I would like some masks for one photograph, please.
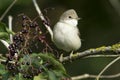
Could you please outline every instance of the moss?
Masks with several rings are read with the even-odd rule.
[[[91,48],[90,51],[105,51],[106,49],[106,47],[104,46],[97,48]]]
[[[116,44],[111,46],[113,51],[115,51],[119,49],[120,49],[120,44]]]
[[[105,51],[107,49],[105,48],[107,47],[103,46],[95,49],[97,50],[95,51]]]

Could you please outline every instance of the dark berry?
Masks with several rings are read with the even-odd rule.
[[[27,75],[27,79],[30,79],[30,75]]]
[[[17,52],[13,47],[11,50],[10,48],[10,53],[17,53]]]
[[[10,44],[8,48],[11,50],[13,50],[15,48],[14,44]]]
[[[10,67],[9,65],[8,70],[12,70],[11,65]]]
[[[20,34],[17,38],[19,41],[21,38]]]
[[[35,72],[36,77],[39,73],[37,72]]]
[[[33,28],[35,27],[33,23],[30,23],[30,27]]]
[[[15,62],[16,67],[17,66],[19,66],[21,65],[17,62]]]
[[[23,78],[27,78],[27,75],[25,74],[24,73]]]
[[[38,70],[39,74],[40,73],[42,72],[42,68],[41,66]]]
[[[11,66],[11,69],[15,69],[15,66]]]
[[[18,47],[19,46],[15,43],[13,44],[15,48],[16,50]]]
[[[14,49],[10,46],[8,47],[10,51],[11,50]]]
[[[6,60],[5,64],[8,64],[9,60]]]
[[[14,35],[13,40],[18,40],[18,38],[19,37],[15,36]]]
[[[24,78],[30,79],[31,77],[32,76],[28,74],[24,74],[23,77]]]
[[[37,24],[39,23],[35,22],[33,23],[35,27],[39,25]]]
[[[22,65],[26,64],[24,63],[26,62],[22,62]]]
[[[42,23],[49,26],[50,25],[48,21],[46,20],[41,21],[44,22]]]
[[[14,56],[15,55],[15,51],[14,50],[10,50],[10,56]]]
[[[23,22],[22,27],[26,27],[26,23],[24,23]]]
[[[33,35],[37,35],[37,32],[33,32]]]
[[[17,73],[12,73],[13,76],[17,75],[15,74]]]
[[[24,35],[24,33],[28,33],[28,30],[24,29],[21,31]]]
[[[39,28],[37,28],[37,31],[41,32],[41,29]]]
[[[21,41],[17,41],[16,44],[16,45],[20,45],[21,43]]]
[[[22,17],[23,20],[27,19],[27,18],[24,14]]]
[[[32,53],[32,51],[29,47],[28,52],[31,53]]]
[[[6,62],[12,61],[12,57],[10,56],[8,56],[8,60]]]
[[[49,62],[47,62],[44,64],[44,68],[45,67],[49,66]]]
[[[20,41],[23,42],[24,40],[24,38],[21,38]]]
[[[11,56],[14,56],[16,54],[12,53],[11,52]]]
[[[31,75],[28,77],[32,78],[34,76]]]
[[[30,65],[30,63],[28,62],[26,62],[26,65]]]

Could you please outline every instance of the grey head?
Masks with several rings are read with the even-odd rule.
[[[60,20],[66,20],[71,19],[75,19],[79,20],[80,19],[77,14],[75,10],[74,9],[70,9],[66,11],[61,15]]]

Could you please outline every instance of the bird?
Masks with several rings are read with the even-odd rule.
[[[70,9],[66,11],[61,15],[59,20],[55,25],[53,29],[53,41],[54,43],[57,47],[58,48],[63,50],[67,52],[74,51],[78,50],[81,46],[81,43],[80,34],[79,30],[77,26],[78,24],[78,20],[80,20],[80,19],[77,14],[75,10],[74,9]]]

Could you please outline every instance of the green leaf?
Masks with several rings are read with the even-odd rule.
[[[33,61],[32,64],[34,63],[34,66],[36,64],[42,67],[44,70],[45,71],[41,72],[45,74],[41,76],[44,76],[41,78],[39,74],[39,76],[35,76],[34,79],[35,80],[45,79],[52,80],[60,80],[65,77],[69,77],[67,74],[65,69],[63,65],[61,65],[63,64],[59,62],[58,59],[57,59],[50,53],[33,53],[29,56],[34,60],[30,60]],[[49,68],[44,66],[44,65],[41,64],[43,63],[44,64],[46,61],[49,61],[49,63],[51,67],[49,67]],[[41,62],[42,59],[42,63]]]
[[[7,33],[12,34],[14,35],[15,33],[14,32],[10,30],[6,27],[6,29]]]
[[[49,54],[51,53],[46,54],[48,53],[40,53],[37,55],[46,60],[49,60],[53,65],[55,70],[59,70],[63,72],[64,73],[66,73],[66,71],[63,65],[56,59],[51,55]]]
[[[33,80],[46,80],[46,77],[44,73],[40,73],[39,75],[35,76],[34,76]]]
[[[0,65],[0,74],[2,75],[6,73],[5,66],[1,64]]]
[[[48,72],[48,80],[59,80],[54,73],[55,72],[49,71]]]
[[[8,28],[4,23],[0,22],[0,40],[2,38],[6,38],[4,39],[9,38],[9,34],[14,34],[12,35],[16,34],[12,31],[8,29]]]
[[[10,76],[10,73],[6,70],[4,65],[0,64],[0,75],[2,76],[2,80],[8,80]]]
[[[61,80],[65,78],[69,78],[69,76],[65,74],[64,75],[61,71],[55,70],[49,70],[48,73],[48,80]]]
[[[4,23],[0,22],[0,32],[6,32],[6,25]]]
[[[21,73],[20,72],[17,76],[16,74],[15,80],[24,80],[24,79]]]
[[[2,75],[2,80],[9,80],[10,74],[11,73],[7,72],[6,73]]]
[[[9,34],[5,32],[0,32],[0,39],[8,39],[9,38]]]
[[[33,80],[41,80],[41,79],[40,75],[36,76],[35,76]]]
[[[8,28],[4,23],[0,22],[0,32],[6,32],[10,34],[16,34],[14,32],[8,29]]]
[[[59,70],[60,71],[57,70],[55,70],[53,71],[56,76],[60,78],[67,78],[65,77],[70,78],[70,76],[69,75],[65,73],[65,74]]]

